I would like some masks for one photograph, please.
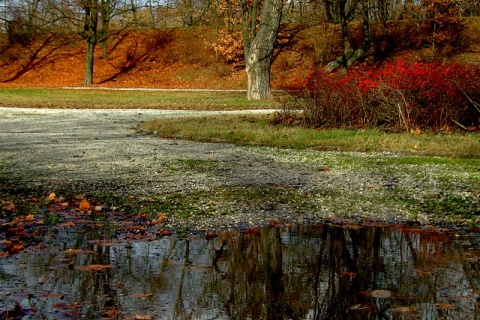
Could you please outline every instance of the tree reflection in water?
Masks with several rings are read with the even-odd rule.
[[[212,241],[197,235],[178,235],[144,242],[99,241],[99,233],[59,234],[44,245],[49,249],[28,251],[0,260],[0,312],[13,308],[15,301],[25,308],[38,308],[37,313],[32,318],[132,319],[136,317],[158,319],[476,319],[480,317],[478,298],[480,283],[479,251],[474,246],[475,235],[453,235],[449,232],[425,228],[420,229],[398,226],[338,226],[325,224],[318,225],[266,228],[220,233]]]

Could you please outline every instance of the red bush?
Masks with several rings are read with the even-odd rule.
[[[406,57],[386,64],[381,67],[364,70],[357,69],[341,75],[335,75],[316,72],[308,78],[304,87],[304,92],[309,98],[309,102],[304,111],[308,123],[317,126],[325,126],[387,125],[408,130],[416,127],[437,129],[454,124],[461,126],[478,125],[480,111],[471,103],[480,101],[480,71],[478,67],[455,64],[441,64],[417,62]]]

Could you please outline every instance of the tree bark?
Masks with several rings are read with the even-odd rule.
[[[98,41],[98,15],[99,11],[98,4],[99,6],[98,0],[86,0],[84,3],[85,18],[84,29],[83,35],[87,43],[85,64],[84,85],[88,85],[93,84],[94,58],[94,50],[96,45]]]
[[[259,1],[254,1],[252,7],[244,0],[242,0],[244,23],[244,48],[247,78],[247,98],[250,100],[259,100],[268,99],[272,97],[270,81],[271,66],[274,48],[280,25],[282,14],[283,0],[264,0],[259,26],[257,30],[257,13]]]
[[[86,57],[85,62],[84,85],[89,85],[93,84],[94,64],[94,58],[95,42],[87,41]]]

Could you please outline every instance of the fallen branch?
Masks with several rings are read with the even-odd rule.
[[[478,103],[472,100],[470,97],[462,88],[456,81],[455,84],[460,90],[467,99],[474,107],[480,114],[480,103]]]
[[[457,121],[456,120],[452,120],[453,122],[461,128],[467,131],[468,131],[468,128],[463,125]]]

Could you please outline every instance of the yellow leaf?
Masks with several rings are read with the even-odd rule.
[[[34,215],[32,214],[27,215],[25,218],[27,221],[34,221],[35,219]]]
[[[45,201],[50,202],[56,197],[56,194],[53,192],[51,192],[48,197],[45,198]]]

